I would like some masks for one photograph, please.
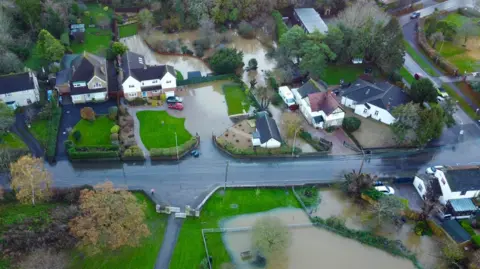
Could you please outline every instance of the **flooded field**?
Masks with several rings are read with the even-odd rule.
[[[331,268],[339,269],[362,268],[381,269],[385,268],[406,269],[414,268],[413,264],[409,260],[395,257],[383,251],[363,245],[353,240],[348,239],[322,229],[314,227],[299,227],[297,228],[290,228],[292,235],[292,243],[285,258],[285,268],[292,269]],[[303,211],[299,209],[284,208],[286,209],[278,209],[262,213],[237,216],[224,221],[222,227],[226,228],[243,227],[247,227],[252,226],[255,220],[263,215],[273,215],[280,218],[287,224],[300,224],[309,223],[309,219]],[[250,232],[229,232],[223,234],[223,239],[226,247],[231,256],[233,261],[239,269],[249,269],[258,268],[253,266],[248,262],[241,260],[240,253],[250,249]]]

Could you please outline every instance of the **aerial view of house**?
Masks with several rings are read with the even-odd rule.
[[[0,102],[4,102],[9,106],[14,109],[19,106],[26,106],[34,103],[35,102],[39,101],[39,86],[37,78],[32,71],[22,73],[9,75],[4,75],[0,76]]]

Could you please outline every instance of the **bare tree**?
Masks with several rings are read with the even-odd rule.
[[[147,9],[142,9],[138,14],[137,16],[139,21],[144,29],[149,33],[152,27],[153,21],[154,21],[152,13]]]
[[[465,258],[465,254],[462,248],[454,242],[453,241],[448,239],[444,239],[442,243],[442,245],[441,249],[444,256],[444,258],[449,264],[449,268],[456,268],[460,269],[464,267],[461,265],[461,261]]]
[[[24,111],[25,119],[27,124],[31,124],[31,123],[35,117],[36,113],[36,112],[33,106],[32,105],[25,107],[25,113]],[[38,101],[38,98],[37,99]]]
[[[390,20],[390,16],[379,8],[374,1],[360,0],[355,2],[338,15],[335,21],[337,24],[341,23],[349,28],[357,29],[362,28],[368,25],[368,23],[372,22],[376,24],[386,25]]]
[[[200,38],[204,41],[207,48],[214,46],[216,43],[218,38],[218,34],[215,30],[215,25],[212,20],[211,20],[207,18],[203,18],[200,22],[199,34]]]
[[[436,48],[436,44],[439,42],[443,42],[444,40],[444,36],[442,32],[437,32],[433,33],[430,37],[431,38],[429,38],[432,43],[432,47],[435,49]]]
[[[421,219],[426,220],[429,216],[431,212],[441,207],[438,201],[439,196],[438,195],[434,190],[433,183],[434,185],[434,180],[436,180],[436,178],[430,177],[429,178],[423,179],[423,180],[425,187],[425,193],[422,198],[423,198],[422,213],[421,211],[420,217]]]
[[[289,138],[293,138],[301,126],[303,120],[302,119],[299,115],[300,114],[296,113],[284,112],[282,115],[282,125],[284,128],[284,132],[286,137]]]
[[[12,23],[11,19],[7,14],[4,9],[0,8],[0,48],[4,47],[12,43],[13,40],[11,35]]]
[[[266,87],[262,86],[260,87],[258,87],[254,88],[254,93],[257,98],[258,100],[259,98],[260,107],[260,111],[265,111],[268,107],[271,101],[271,98],[274,92]]]
[[[291,243],[291,235],[289,231],[287,226],[278,217],[270,216],[266,216],[260,218],[256,220],[252,228],[252,247],[253,251],[254,251],[267,259],[267,265],[272,260],[274,260],[274,257],[280,255],[280,256],[284,255]]]
[[[374,221],[375,224],[379,225],[385,222],[398,223],[397,221],[401,215],[402,211],[405,209],[405,205],[402,203],[398,197],[391,195],[385,195],[379,199],[377,203],[375,203],[371,206],[369,211],[370,215]]]
[[[63,269],[67,268],[68,262],[68,257],[63,253],[55,253],[54,251],[45,249],[38,249],[33,252],[27,256],[24,260],[19,263],[19,269],[31,269],[33,268],[38,269]]]
[[[352,172],[344,175],[345,179],[343,186],[344,191],[349,195],[358,198],[360,197],[362,192],[368,189],[372,188],[374,180],[377,178],[369,174],[362,173],[358,173],[354,171]]]

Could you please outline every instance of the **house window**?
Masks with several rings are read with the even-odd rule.
[[[72,83],[73,87],[85,87],[86,85],[86,83],[84,82],[74,82]]]
[[[135,93],[129,93],[129,96],[131,97],[135,97],[138,95]]]
[[[375,111],[374,115],[377,116],[378,116],[379,112],[380,111]]]
[[[461,191],[460,194],[461,195],[463,196],[464,194],[465,196],[467,191]]]
[[[134,88],[136,86],[133,85],[129,85],[129,88]]]
[[[10,93],[4,94],[8,97],[11,97],[13,95]]]
[[[32,104],[31,98],[30,100],[28,97],[27,102],[27,104]]]
[[[424,191],[423,190],[423,188],[422,184],[418,184],[418,186],[417,187],[420,192]]]
[[[102,86],[99,82],[95,82],[93,86],[95,88],[101,88]]]
[[[366,107],[363,112],[364,114],[368,112],[368,109]]]
[[[157,80],[153,80],[152,83],[157,83],[158,81]]]
[[[144,84],[144,82],[142,82],[142,87]]]
[[[167,84],[172,82],[170,81],[166,81]]]

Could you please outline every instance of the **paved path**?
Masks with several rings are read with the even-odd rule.
[[[183,219],[175,219],[174,214],[171,214],[168,219],[167,225],[161,248],[156,261],[154,269],[168,269],[174,249],[178,239],[179,233],[183,223]]]
[[[41,145],[40,144],[34,137],[30,132],[25,124],[25,118],[23,114],[17,114],[16,117],[15,123],[12,127],[12,132],[19,136],[24,142],[28,147],[33,156],[38,157],[43,157],[44,155],[44,151]]]

